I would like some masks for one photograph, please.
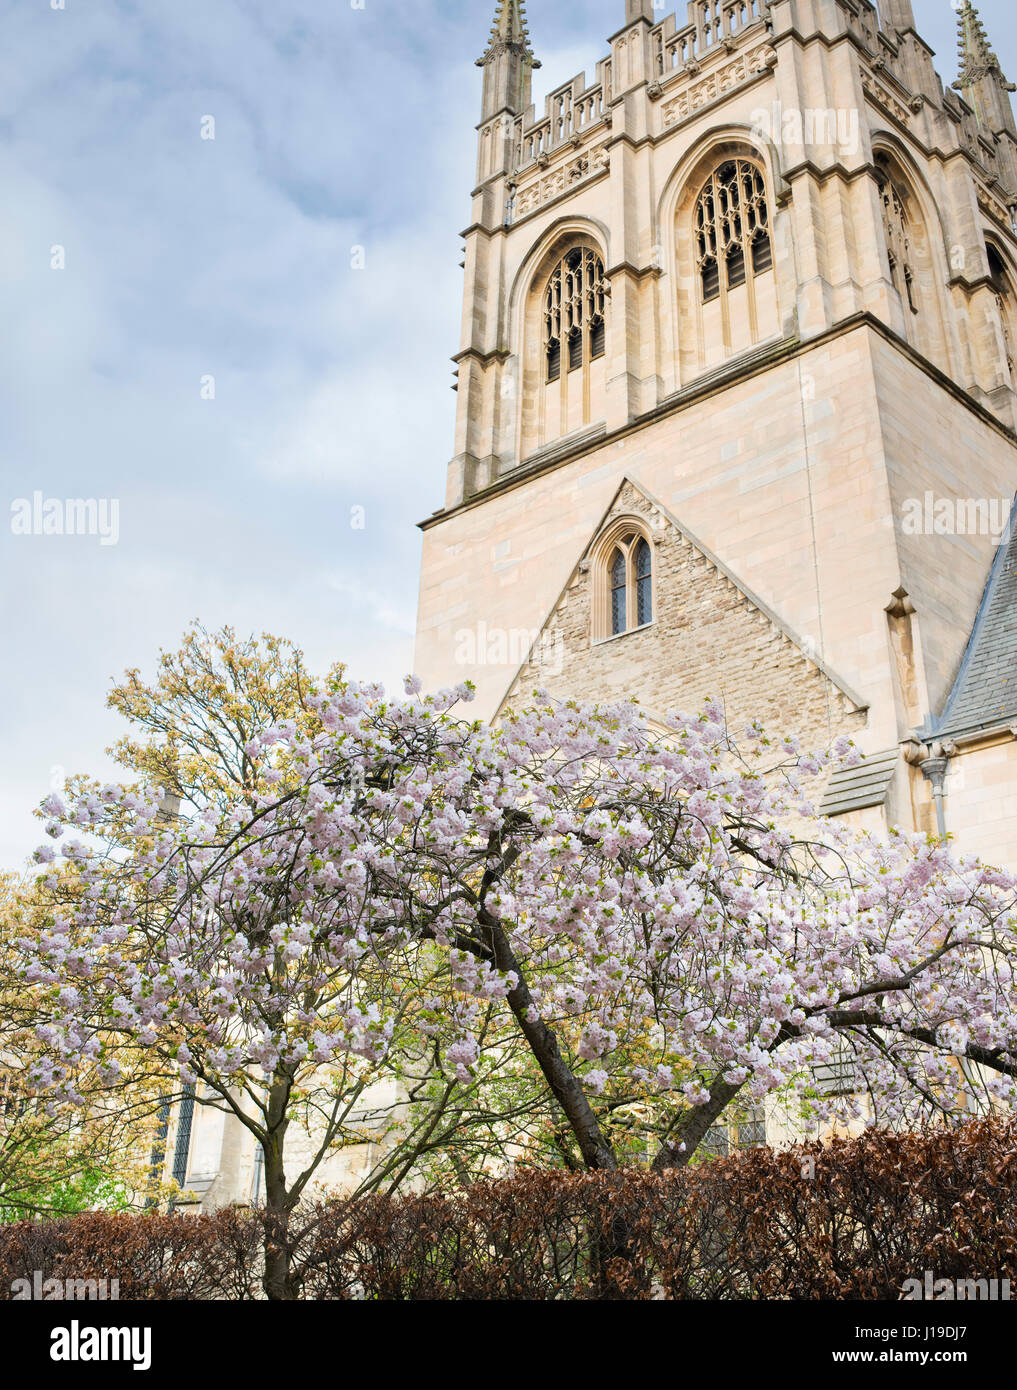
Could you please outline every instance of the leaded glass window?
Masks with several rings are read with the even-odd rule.
[[[747,266],[751,265],[753,275],[760,275],[772,267],[768,204],[762,173],[752,161],[738,158],[726,161],[716,169],[707,181],[697,200],[694,220],[697,262],[702,300],[706,303],[746,282]]]
[[[185,1185],[186,1181],[195,1099],[195,1087],[189,1084],[184,1086],[179,1105],[177,1131],[174,1152],[173,1177],[182,1189]]]
[[[604,355],[606,344],[606,289],[603,260],[591,248],[579,247],[568,251],[551,273],[544,296],[544,351],[547,368],[546,379],[548,383],[560,379],[564,344],[568,371],[580,369],[585,363]]]
[[[637,623],[641,626],[651,621],[652,615],[652,576],[650,547],[645,538],[639,541],[636,551],[637,615]]]
[[[625,556],[620,549],[615,551],[611,567],[611,612],[612,634],[616,635],[625,631],[627,626],[627,562]]]
[[[600,582],[603,586],[594,604],[594,637],[599,638],[617,635],[650,624],[653,618],[653,546],[640,532],[632,530],[608,545]]]

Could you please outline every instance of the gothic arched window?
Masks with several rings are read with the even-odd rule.
[[[1009,382],[1014,383],[1014,367],[1015,333],[1017,329],[1017,310],[1011,278],[1001,254],[993,244],[987,241],[986,248],[991,284],[999,313]]]
[[[574,371],[604,355],[606,346],[605,307],[606,292],[603,260],[593,249],[579,246],[567,252],[551,273],[544,294],[544,353],[547,383],[559,380],[564,364],[568,371]]]
[[[915,314],[919,312],[912,242],[912,236],[906,196],[892,177],[885,163],[877,164],[877,180],[880,192],[882,217],[892,281],[904,304]]]
[[[775,338],[782,330],[775,259],[773,222],[765,169],[748,146],[728,141],[719,148],[712,148],[694,168],[675,208],[675,239],[679,319],[677,327],[678,376],[689,381],[697,372],[715,367],[765,341]]]
[[[599,594],[594,604],[594,639],[618,635],[648,625],[653,620],[653,595],[652,548],[647,538],[633,527],[629,529],[624,526],[611,532],[601,559],[598,583]]]
[[[650,546],[644,537],[637,544],[635,556],[635,573],[637,592],[637,625],[641,626],[651,621],[652,617],[652,567]]]
[[[877,149],[875,156],[875,177],[890,279],[901,311],[899,320],[892,311],[889,322],[922,354],[944,369],[950,369],[951,352],[945,329],[945,284],[948,267],[942,253],[944,241],[943,230],[935,204],[929,199],[923,204],[920,182],[891,150]]]
[[[607,305],[611,287],[605,276],[603,251],[586,240],[551,248],[531,283],[527,300],[520,450],[522,457],[569,434],[605,419],[607,411]]]
[[[772,257],[767,200],[762,173],[756,165],[747,159],[735,158],[726,161],[715,169],[700,192],[694,214],[697,265],[702,303],[707,304],[772,268]]]

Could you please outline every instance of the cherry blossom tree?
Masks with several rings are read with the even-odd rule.
[[[755,726],[734,740],[717,705],[652,726],[635,705],[537,704],[490,727],[463,717],[469,687],[422,697],[414,679],[398,699],[371,685],[311,695],[317,730],[287,720],[262,731],[244,751],[266,787],[176,824],[159,824],[160,792],[93,791],[70,805],[51,804],[53,841],[38,857],[71,865],[76,889],[48,929],[26,944],[25,977],[51,1015],[37,1030],[48,1051],[35,1083],[71,1100],[81,1057],[101,1067],[113,1036],[160,1050],[184,1082],[204,1081],[255,1131],[264,1148],[268,1207],[286,1215],[309,1178],[287,1179],[282,1146],[294,1099],[311,1075],[384,1066],[412,1038],[439,1049],[443,1071],[467,1086],[486,1062],[484,1022],[494,1013],[524,1042],[588,1169],[613,1169],[620,1157],[603,1118],[603,1098],[617,1087],[657,1108],[656,1169],[688,1163],[711,1125],[737,1100],[797,1091],[816,1117],[846,1107],[868,1120],[901,1122],[1015,1102],[1017,1039],[1013,962],[1017,881],[932,839],[854,835],[815,816],[806,794],[829,763],[852,755],[845,741],[823,755],[803,754],[793,739],[774,744]],[[846,1044],[853,1055],[861,1096],[817,1100],[811,1073]],[[287,1268],[269,1266],[265,1287],[285,1297]],[[87,834],[84,842],[63,836],[68,821]]]

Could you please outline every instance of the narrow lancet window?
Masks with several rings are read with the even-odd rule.
[[[627,562],[625,554],[619,549],[615,551],[611,567],[611,625],[612,635],[617,635],[627,630]]]
[[[641,538],[636,549],[635,563],[637,591],[637,624],[641,626],[652,621],[652,584],[651,551],[648,542]]]

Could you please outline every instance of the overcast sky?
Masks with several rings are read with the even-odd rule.
[[[481,75],[473,63],[485,47],[496,0],[294,0],[63,0],[0,0],[0,452],[5,510],[19,497],[117,499],[117,544],[86,536],[22,535],[0,525],[3,675],[0,681],[0,867],[17,867],[40,837],[29,811],[65,770],[110,774],[103,751],[120,730],[103,701],[111,678],[131,664],[151,672],[159,647],[175,645],[191,618],[291,637],[317,668],[341,658],[357,676],[395,681],[411,666],[421,520],[442,501],[453,432],[452,355],[459,345],[459,232],[468,220]],[[529,0],[529,24],[539,57],[538,95],[594,64],[624,17],[624,0]],[[955,74],[955,17],[947,0],[916,0],[916,12],[948,82]],[[1012,0],[988,0],[980,8],[1006,71],[1017,77]],[[352,508],[363,508],[363,529],[351,527]]]

